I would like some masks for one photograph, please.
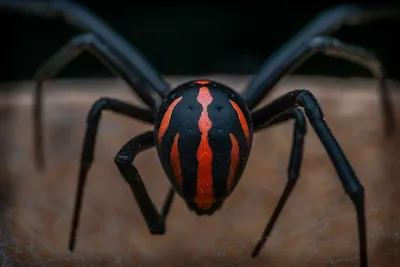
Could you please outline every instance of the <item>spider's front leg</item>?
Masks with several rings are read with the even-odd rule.
[[[258,116],[254,116],[253,123],[255,132],[287,121],[293,119],[295,120],[294,126],[292,146],[288,168],[287,170],[288,174],[288,180],[283,192],[273,213],[259,241],[253,251],[252,256],[257,257],[265,242],[273,229],[278,218],[284,206],[296,184],[299,177],[303,157],[304,145],[304,139],[306,134],[307,126],[304,114],[299,108],[293,108],[285,111],[277,116],[275,113],[271,114],[263,114],[263,117]]]
[[[73,252],[75,245],[76,235],[78,227],[82,205],[85,185],[88,173],[94,158],[96,139],[102,112],[106,110],[112,111],[118,114],[143,121],[147,121],[154,120],[154,113],[149,111],[145,112],[127,103],[115,99],[105,98],[101,98],[94,104],[89,112],[87,119],[87,125],[82,152],[74,209],[69,242],[69,249]],[[127,167],[126,160],[131,160],[129,164],[133,161],[134,157],[139,153],[144,150],[154,146],[154,137],[149,132],[131,140],[121,151],[118,155],[115,160],[123,175],[127,175],[126,180],[129,184],[138,201],[141,210],[149,226],[156,227],[151,232],[156,234],[163,232],[164,226],[163,221],[159,218],[164,218],[167,214],[174,195],[173,189],[170,189],[161,215],[157,217],[154,206],[148,196],[140,177],[135,168],[131,165],[132,170]],[[129,176],[133,173],[136,175]],[[134,179],[129,179],[134,176]],[[129,156],[127,159],[125,156]]]
[[[268,127],[268,124],[264,126],[268,121],[297,107],[301,107],[304,109],[306,116],[323,145],[331,160],[337,172],[339,178],[346,192],[354,204],[357,216],[359,244],[360,267],[367,267],[367,248],[366,229],[364,199],[364,189],[334,136],[323,118],[323,113],[317,101],[311,92],[304,90],[295,90],[284,95],[262,108],[252,114],[252,118],[255,126],[259,125],[263,126],[258,129]],[[288,184],[282,196],[274,213],[253,253],[253,257],[257,255],[271,230],[281,211],[293,187],[289,179]],[[298,165],[293,168],[299,172],[301,159],[301,149],[298,149],[297,156],[293,154],[293,149],[296,147],[294,142],[291,160],[297,157],[296,161]],[[296,171],[293,177],[297,177]],[[296,146],[302,146],[301,143]],[[305,135],[298,135],[302,137]]]
[[[137,154],[155,145],[154,140],[154,132],[147,132],[132,139],[123,146],[115,158],[115,162],[121,174],[129,185],[136,200],[143,216],[147,224],[151,234],[165,234],[165,219],[169,212],[175,193],[174,189],[170,188],[163,206],[161,213],[158,212],[149,195],[137,169],[133,164],[133,162]]]

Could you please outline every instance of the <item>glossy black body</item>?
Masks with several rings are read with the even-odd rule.
[[[221,206],[226,197],[234,190],[244,170],[251,150],[253,137],[253,127],[250,112],[241,96],[232,89],[218,82],[210,81],[206,84],[200,84],[195,81],[189,81],[179,86],[167,95],[160,108],[156,117],[154,129],[156,146],[160,161],[170,181],[177,193],[183,197],[190,208],[198,214],[205,214],[210,215]],[[196,195],[196,185],[198,177],[198,165],[197,152],[199,148],[201,137],[199,122],[203,109],[197,98],[201,87],[207,87],[212,97],[212,101],[207,109],[208,116],[213,124],[208,134],[208,142],[213,153],[212,164],[212,171],[214,195],[217,201],[209,210],[199,209],[193,201]],[[175,136],[179,132],[179,154],[181,161],[181,166],[183,182],[182,186],[178,183],[171,166],[171,149]],[[240,158],[238,167],[235,173],[233,186],[228,189],[227,182],[230,171],[232,144],[229,134],[235,135],[240,151]],[[160,143],[156,142],[161,122],[172,102],[181,97],[181,101],[173,108],[168,127]],[[237,113],[229,100],[233,101],[238,105],[246,119],[246,123],[250,134],[248,143]]]

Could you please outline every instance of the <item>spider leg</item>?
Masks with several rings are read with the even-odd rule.
[[[379,83],[379,90],[385,133],[388,137],[394,134],[395,128],[394,106],[387,85],[385,71],[381,62],[377,56],[373,52],[357,46],[347,44],[331,37],[315,37],[303,46],[295,53],[287,57],[277,65],[268,69],[270,70],[263,79],[263,85],[267,86],[264,88],[258,87],[256,94],[261,98],[267,96],[262,93],[268,93],[278,82],[283,76],[297,69],[309,58],[313,55],[319,52],[326,55],[343,59],[352,62],[369,70],[373,77],[377,78]],[[247,95],[250,98],[256,95]],[[246,97],[246,92],[244,96]]]
[[[259,72],[252,78],[249,84],[243,93],[243,97],[251,110],[257,106],[271,91],[274,85],[279,81],[281,77],[287,73],[294,61],[297,61],[305,51],[313,49],[307,46],[311,40],[316,37],[329,34],[339,29],[345,25],[357,26],[371,21],[389,18],[400,18],[400,10],[393,6],[387,7],[367,7],[355,5],[341,5],[337,7],[328,9],[319,14],[309,23],[290,39],[277,51],[266,60],[261,67]]]
[[[118,55],[113,52],[102,41],[92,34],[83,34],[75,37],[58,51],[41,66],[34,77],[36,84],[34,99],[33,112],[34,128],[33,133],[35,161],[38,169],[43,169],[45,164],[43,144],[43,117],[42,113],[43,97],[43,83],[53,77],[63,68],[69,63],[86,50],[95,56],[117,76],[122,77],[127,84],[136,92],[147,92],[141,95],[143,96],[149,96],[152,101],[151,105],[156,105],[153,97],[148,95],[146,88],[137,83],[136,75],[121,59]],[[140,112],[145,114],[149,112],[148,109],[137,108]],[[153,119],[148,116],[147,115],[145,122],[153,123]]]
[[[89,112],[87,119],[87,126],[85,134],[81,158],[75,203],[69,245],[71,252],[74,248],[75,238],[78,226],[83,198],[83,194],[87,176],[87,174],[90,168],[94,158],[94,152],[98,128],[101,117],[102,111],[107,110],[123,115],[143,121],[149,121],[154,118],[154,114],[150,111],[143,112],[143,111],[129,104],[115,99],[105,98],[101,98],[94,104]]]
[[[277,124],[293,119],[295,120],[292,146],[288,168],[288,180],[283,192],[273,213],[263,233],[252,254],[252,258],[258,256],[267,238],[270,234],[284,206],[296,184],[299,176],[303,156],[304,146],[304,140],[306,133],[307,126],[304,114],[300,109],[296,108],[287,110],[263,124],[263,121],[257,121],[254,125],[255,132]]]
[[[388,137],[393,135],[395,131],[395,125],[396,123],[394,115],[394,105],[391,97],[390,96],[390,92],[387,86],[387,78],[385,70],[382,63],[377,55],[373,52],[357,46],[346,44],[334,38],[328,37],[316,37],[311,41],[310,45],[315,51],[319,51],[325,55],[339,58],[350,61],[367,69],[371,72],[372,76],[378,79],[381,107],[382,110],[385,133]]]
[[[128,68],[135,72],[138,81],[137,82],[140,88],[135,88],[136,92],[143,101],[149,106],[153,107],[151,95],[154,91],[162,98],[169,92],[169,86],[141,52],[120,35],[99,17],[84,6],[72,1],[64,0],[40,1],[16,1],[0,0],[0,8],[4,8],[10,10],[38,16],[46,18],[51,18],[60,17],[70,24],[85,32],[93,33],[97,37],[102,40],[104,44],[111,49],[126,63]],[[139,92],[142,88],[144,90]]]
[[[263,125],[265,121],[269,121],[278,115],[296,107],[302,107],[311,125],[322,143],[334,166],[344,189],[354,204],[357,217],[358,228],[359,246],[360,266],[367,267],[367,250],[366,227],[364,201],[364,189],[338,143],[332,133],[327,124],[323,118],[323,113],[317,101],[311,92],[301,89],[287,93],[259,110],[252,113],[252,118],[255,125]],[[256,255],[265,240],[263,237],[254,251]],[[282,207],[284,203],[280,203]],[[268,229],[266,231],[268,235]]]
[[[175,194],[174,190],[170,188],[162,209],[160,213],[158,212],[149,195],[137,169],[133,164],[134,159],[139,152],[154,146],[154,132],[151,131],[135,137],[125,144],[117,154],[115,158],[115,162],[121,174],[129,185],[142,213],[151,234],[165,234],[165,219],[168,214]]]

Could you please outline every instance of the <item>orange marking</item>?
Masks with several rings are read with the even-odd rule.
[[[165,133],[168,128],[171,119],[172,113],[175,107],[179,102],[182,98],[182,96],[173,101],[168,108],[163,117],[159,128],[158,137],[158,143],[161,144],[162,137],[163,137]]]
[[[210,83],[210,81],[208,80],[198,80],[194,82],[197,84],[205,85]]]
[[[250,138],[249,127],[245,117],[241,109],[240,108],[234,101],[230,100],[229,100],[231,104],[235,110],[237,114],[243,131],[246,139],[246,140],[248,146],[250,142]]]
[[[212,150],[208,142],[208,133],[212,126],[212,122],[208,116],[207,107],[213,100],[209,90],[207,87],[201,87],[198,94],[197,101],[201,104],[203,109],[199,120],[198,124],[201,134],[201,139],[197,153],[198,166],[197,181],[197,189],[196,196],[194,200],[199,208],[205,209],[210,208],[215,201],[213,194],[212,164],[213,154]]]
[[[172,144],[170,156],[171,164],[174,174],[174,175],[178,182],[181,187],[182,185],[182,174],[180,162],[180,156],[178,147],[179,133],[177,133],[174,138],[173,144]]]
[[[229,175],[227,183],[227,188],[230,189],[233,185],[233,183],[237,169],[239,161],[240,155],[239,146],[237,141],[233,134],[230,133],[229,135],[231,140],[232,145],[231,154],[231,160],[230,164]]]

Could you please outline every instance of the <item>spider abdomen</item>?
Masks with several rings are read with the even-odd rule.
[[[186,201],[191,209],[200,214],[210,214],[220,207],[224,199],[234,188],[243,172],[251,149],[253,133],[250,114],[244,102],[239,95],[229,88],[221,84],[210,81],[193,81],[180,86],[170,93],[162,104],[155,122],[155,136],[157,144],[157,151],[164,169],[173,186]]]

